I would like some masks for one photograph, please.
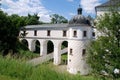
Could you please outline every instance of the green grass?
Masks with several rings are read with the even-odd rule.
[[[19,54],[15,55],[17,56],[21,59],[22,58],[27,59],[31,59],[36,57],[40,57],[40,54],[32,53],[34,52],[21,50],[20,49]]]
[[[16,78],[12,78],[8,76],[0,75],[0,80],[19,80]]]
[[[26,62],[22,60],[18,59],[19,60],[13,59],[12,59],[9,57],[6,58],[0,57],[0,80],[99,80],[101,79],[97,79],[91,76],[84,76],[76,75],[72,75],[66,72],[65,73],[61,73],[55,70],[53,65],[49,64],[48,63],[37,66],[33,66],[30,64],[26,64]]]
[[[67,60],[68,56],[67,58],[67,53],[61,55],[62,60]]]

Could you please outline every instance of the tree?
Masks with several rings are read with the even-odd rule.
[[[120,77],[120,73],[115,73],[115,70],[120,70],[120,48],[119,44],[120,44],[119,40],[120,38],[120,15],[119,13],[115,11],[114,13],[114,11],[109,14],[104,14],[106,15],[100,16],[97,20],[97,22],[96,27],[98,31],[103,35],[101,37],[100,35],[97,39],[97,40],[91,42],[91,43],[88,49],[88,62],[90,65],[92,69],[92,72],[96,75],[107,75],[109,77],[114,78],[118,78]]]
[[[51,18],[51,23],[55,24],[60,23],[67,23],[68,21],[66,18],[57,14],[54,14],[50,16]]]
[[[32,15],[28,14],[28,15],[25,20],[26,20],[26,25],[35,25],[39,24],[39,16],[38,18],[37,14]]]
[[[5,13],[2,11],[0,11],[0,38],[1,36],[0,41],[0,53],[1,51],[3,55],[7,55],[9,52],[13,54],[17,52],[19,51],[17,50],[21,47],[19,47],[20,43],[18,39],[20,28],[26,25],[25,21],[25,17],[21,17],[15,14],[14,14],[10,16],[9,16]]]

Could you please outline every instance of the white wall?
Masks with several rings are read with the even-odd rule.
[[[63,37],[63,30],[50,30],[50,36],[47,36],[47,30],[37,30],[37,36],[34,36],[34,30],[26,30],[26,33],[29,33],[25,36],[28,37],[32,37],[45,38],[65,38],[69,36],[69,31],[66,32],[67,36],[65,37]],[[23,33],[23,31],[22,31],[19,33]]]
[[[89,71],[88,65],[86,63],[85,59],[82,55],[82,50],[87,48],[86,47],[88,41],[87,40],[81,41],[77,41],[69,40],[68,43],[69,41],[68,50],[68,64],[67,69],[70,73],[74,74],[78,74],[76,73],[81,72],[79,74],[83,75],[87,75]],[[71,56],[70,54],[70,49],[73,49],[72,53],[73,52]]]
[[[70,34],[69,39],[91,39],[92,37],[92,28],[89,26],[85,26],[83,27],[73,27],[69,29]],[[83,37],[83,31],[87,31],[87,37]],[[73,34],[74,31],[77,31],[77,37],[74,37]]]

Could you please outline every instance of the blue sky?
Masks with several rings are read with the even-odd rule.
[[[79,3],[83,9],[83,15],[88,16],[86,15],[90,15],[94,17],[95,17],[95,11],[94,7],[103,3],[109,0],[1,0],[2,6],[1,6],[3,11],[8,13],[9,15],[13,14],[17,14],[21,16],[25,16],[29,13],[31,14],[38,13],[38,16],[39,14],[41,20],[45,22],[49,22],[50,20],[50,19],[49,15],[54,14],[58,14],[63,16],[68,19],[69,19],[73,16],[77,14],[77,8],[79,7]]]

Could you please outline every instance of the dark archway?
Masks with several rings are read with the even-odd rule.
[[[54,45],[52,41],[48,41],[47,44],[47,54],[53,53],[54,51]]]
[[[37,40],[35,40],[35,45],[34,46],[35,48],[34,53],[38,53],[39,55],[40,51],[40,42]]]
[[[61,64],[63,65],[67,65],[68,55],[68,41],[63,41],[61,44],[61,53],[62,51],[61,56]]]
[[[63,41],[61,45],[61,49],[64,49],[68,47],[68,41]]]
[[[23,46],[23,47],[25,50],[28,49],[28,45],[29,47],[28,42],[26,39],[23,39],[21,42]]]

